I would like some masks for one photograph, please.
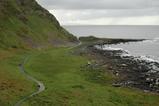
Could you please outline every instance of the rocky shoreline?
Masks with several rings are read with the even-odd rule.
[[[148,61],[144,60],[131,56],[121,56],[120,54],[124,53],[123,52],[122,50],[105,50],[97,48],[95,45],[90,45],[86,48],[87,54],[88,54],[94,57],[98,60],[98,64],[104,66],[105,66],[105,68],[113,73],[118,79],[112,85],[115,87],[129,87],[138,88],[144,91],[145,92],[155,92],[159,93],[159,63],[155,62]],[[114,44],[114,40],[112,43],[110,42],[106,44]],[[103,44],[98,44],[98,46],[101,46]],[[118,42],[121,43],[125,43],[123,42]],[[118,41],[117,39],[116,41]],[[138,41],[137,39],[136,41]]]
[[[130,42],[137,42],[147,40],[145,39],[120,39],[106,38],[98,38],[93,36],[89,36],[87,37],[80,37],[79,40],[84,43],[88,43],[87,44],[89,43],[91,45],[96,45],[94,44],[98,45],[111,44],[116,44]]]

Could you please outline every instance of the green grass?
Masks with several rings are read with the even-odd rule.
[[[19,100],[25,95],[27,95],[31,93],[35,90],[34,88],[34,84],[30,81],[25,78],[20,72],[18,66],[18,64],[20,64],[25,56],[26,53],[23,51],[16,51],[12,50],[6,51],[0,50],[0,106],[12,106],[14,104]]]
[[[134,89],[122,88],[118,88],[112,87],[110,82],[114,80],[114,77],[110,74],[99,69],[95,70],[87,69],[81,69],[81,66],[87,65],[86,64],[88,60],[84,57],[77,56],[70,54],[70,49],[66,48],[55,48],[50,50],[35,52],[34,51],[30,58],[25,67],[30,75],[32,75],[45,84],[46,88],[46,90],[40,94],[30,99],[23,104],[23,106],[159,106],[159,96],[156,95],[143,93],[142,91]]]
[[[24,75],[19,72],[18,64],[22,62],[26,58],[24,57],[30,56],[29,61],[24,65],[28,73],[44,83],[46,87],[46,90],[39,94],[31,98],[23,103],[23,106],[159,106],[159,96],[150,93],[148,94],[144,93],[140,90],[124,88],[116,88],[111,86],[112,81],[115,80],[113,75],[99,68],[94,69],[83,67],[87,64],[88,60],[86,57],[77,56],[71,54],[71,50],[68,48],[53,48],[53,49],[37,51],[27,52],[23,50],[17,50],[13,49],[6,51],[0,49],[0,105],[5,106],[12,106],[19,100],[35,91],[36,84],[26,79]]]
[[[25,0],[27,1],[19,0],[2,0],[4,1],[0,1],[0,48],[25,48],[39,46],[46,46],[50,45],[52,46],[55,41],[67,42],[72,41],[77,41],[76,37],[75,37],[68,32],[60,26],[60,25],[54,16],[37,4],[36,1],[32,0]],[[17,1],[25,2],[21,4],[26,4],[24,5],[20,5]]]
[[[44,83],[46,87],[45,91],[31,98],[22,105],[27,106],[159,106],[159,96],[152,94],[147,94],[135,89],[121,88],[115,88],[111,86],[111,82],[115,80],[114,76],[107,72],[105,72],[101,69],[91,69],[87,68],[83,69],[81,67],[87,64],[88,60],[86,57],[76,56],[71,54],[69,48],[55,48],[48,50],[37,51],[35,50],[31,52],[18,49],[16,48],[28,48],[36,46],[37,47],[44,45],[46,46],[51,45],[56,41],[60,40],[65,41],[76,41],[76,38],[74,37],[65,30],[61,28],[56,19],[43,9],[36,4],[36,2],[30,2],[33,0],[27,0],[27,5],[23,6],[17,4],[16,0],[4,0],[0,2],[0,106],[12,106],[19,100],[26,96],[35,91],[35,83],[26,79],[25,76],[20,73],[18,66],[18,64],[22,62],[26,56],[30,56],[29,60],[25,67],[28,73]],[[24,10],[26,14],[22,14]],[[95,40],[92,38],[91,42]]]

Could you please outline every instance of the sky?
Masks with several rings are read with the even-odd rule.
[[[159,25],[159,0],[37,0],[37,2],[52,13],[59,20],[60,24],[65,25]]]

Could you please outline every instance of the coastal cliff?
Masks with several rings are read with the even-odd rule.
[[[38,4],[35,0],[1,0],[0,3],[0,48],[33,48],[38,47],[51,45],[55,46],[57,45],[64,44],[72,42],[77,42],[77,39],[73,35],[68,32],[62,27],[60,25],[56,18],[45,9]]]

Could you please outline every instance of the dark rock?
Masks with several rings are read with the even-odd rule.
[[[93,55],[98,57],[101,63],[99,64],[102,64],[107,67],[105,68],[109,70],[116,76],[120,79],[117,81],[121,83],[117,83],[112,84],[112,86],[117,87],[125,86],[129,87],[133,87],[138,88],[144,90],[156,92],[159,88],[159,80],[158,75],[159,77],[159,72],[156,70],[159,65],[155,63],[156,65],[154,70],[154,63],[145,61],[131,56],[130,57],[128,56],[125,58],[121,57],[120,55],[121,51],[109,51],[97,49],[93,47],[90,47],[86,48],[90,50],[88,50],[89,52],[87,53],[93,54]],[[119,75],[120,73],[120,77]]]
[[[113,84],[112,85],[112,86],[117,87],[121,87],[122,85],[123,84],[115,83]]]

